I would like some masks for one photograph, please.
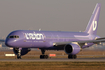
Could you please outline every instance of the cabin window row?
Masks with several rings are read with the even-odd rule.
[[[9,36],[9,38],[18,38],[20,37],[15,35],[13,36]]]

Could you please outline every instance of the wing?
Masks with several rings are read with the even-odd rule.
[[[105,42],[105,37],[101,38],[98,38],[94,40],[90,40],[80,41],[74,41],[62,42],[57,42],[52,44],[56,46],[62,45],[65,45],[73,42],[77,42],[78,44],[83,45],[86,43],[91,43],[98,44],[102,42]]]
[[[0,39],[0,42],[5,42],[5,40],[4,39]]]

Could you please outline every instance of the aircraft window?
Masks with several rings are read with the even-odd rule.
[[[9,38],[19,38],[19,36],[9,36]]]
[[[14,38],[14,36],[10,36],[9,38]]]

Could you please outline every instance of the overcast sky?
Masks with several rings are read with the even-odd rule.
[[[104,23],[105,17],[105,0],[0,0],[0,37],[6,37],[11,31],[18,30],[27,30],[31,29],[33,30],[37,30],[41,28],[43,30],[60,31],[84,31],[87,25],[93,11],[96,4],[97,3],[101,3],[101,10],[100,17],[99,21],[98,32],[97,34],[102,37],[105,37],[105,21]]]

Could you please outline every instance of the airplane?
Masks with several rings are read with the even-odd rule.
[[[85,31],[83,32],[77,32],[61,31],[43,31],[39,30],[41,31],[33,30],[16,30],[11,32],[7,37],[5,41],[5,45],[9,47],[12,47],[13,48],[13,52],[17,55],[17,59],[21,59],[21,55],[22,56],[26,54],[32,49],[29,48],[39,48],[41,51],[42,55],[40,55],[40,59],[47,59],[48,57],[48,55],[45,55],[45,51],[48,50],[64,50],[67,55],[68,53],[68,59],[75,59],[77,58],[76,54],[78,54],[82,49],[87,48],[95,44],[100,44],[101,42],[105,42],[105,37],[101,37],[97,35],[97,29],[98,25],[99,17],[101,6],[101,4],[97,3],[95,8],[89,21]],[[0,41],[4,41],[2,40],[0,40]]]

